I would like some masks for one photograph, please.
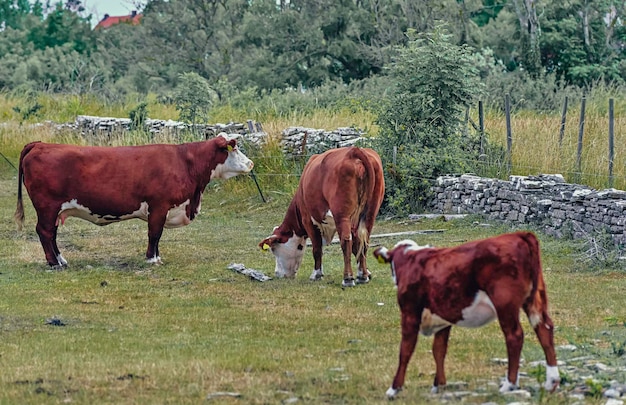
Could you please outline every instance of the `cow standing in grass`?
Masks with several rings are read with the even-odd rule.
[[[337,232],[339,237],[344,259],[343,286],[348,287],[356,285],[351,263],[351,253],[355,256],[358,264],[357,283],[367,283],[370,279],[370,273],[367,267],[366,256],[370,235],[384,195],[384,180],[381,161],[377,153],[370,148],[347,147],[334,149],[321,154],[313,155],[306,164],[298,187],[281,225],[275,228],[272,235],[260,242],[259,246],[265,250],[271,250],[276,259],[275,273],[277,277],[294,277],[302,261],[306,239],[310,237],[314,261],[314,268],[310,280],[319,280],[324,276],[322,265],[323,244],[329,244]]]
[[[402,338],[397,372],[391,386],[386,393],[389,398],[394,398],[403,387],[407,366],[417,343],[419,332],[426,336],[435,333],[432,350],[436,365],[436,373],[433,385],[433,393],[446,384],[444,366],[451,326],[478,327],[486,324],[497,318],[505,338],[508,357],[508,373],[500,391],[505,392],[517,388],[519,365],[524,336],[519,317],[521,308],[526,313],[543,349],[547,363],[545,389],[554,392],[560,381],[553,339],[554,326],[548,312],[548,301],[540,259],[539,243],[532,233],[518,232],[466,243],[457,247],[443,248],[421,247],[411,240],[400,241],[391,251],[383,247],[374,250],[374,255],[379,261],[391,264],[392,276],[397,287],[397,298],[401,313]]]
[[[188,225],[200,211],[202,193],[211,179],[226,179],[251,170],[254,163],[238,150],[236,140],[223,133],[210,140],[176,145],[152,145],[113,147],[81,146],[35,142],[27,144],[21,152],[19,166],[17,210],[14,216],[20,230],[24,221],[24,211],[22,199],[22,182],[26,188],[37,214],[38,219],[36,227],[48,264],[54,267],[62,267],[67,265],[57,246],[57,228],[70,216],[81,218],[100,226],[137,217],[148,222],[148,246],[145,259],[150,263],[160,264],[159,242],[164,228],[172,228]]]

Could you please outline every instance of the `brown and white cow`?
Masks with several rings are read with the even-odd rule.
[[[21,187],[23,181],[38,216],[36,227],[48,264],[54,267],[66,266],[67,262],[60,253],[56,240],[58,226],[71,216],[78,217],[98,225],[104,225],[134,218],[138,218],[148,222],[148,246],[145,259],[151,263],[161,264],[158,244],[164,228],[173,228],[188,225],[200,211],[202,193],[211,179],[226,179],[251,170],[254,164],[238,149],[236,140],[224,133],[210,140],[176,145],[155,144],[151,145],[114,147],[82,146],[36,142],[27,144],[21,152],[19,167],[17,208],[14,216],[20,230],[24,221],[24,212]]]
[[[545,389],[552,392],[556,389],[560,381],[553,339],[554,326],[548,312],[548,300],[541,267],[539,242],[531,232],[517,232],[466,243],[456,247],[444,248],[421,247],[411,240],[399,241],[393,249],[377,248],[373,254],[381,263],[391,263],[392,276],[397,287],[397,298],[401,313],[402,338],[397,372],[391,386],[386,393],[389,398],[395,397],[404,384],[406,369],[418,341],[418,332],[427,335],[435,334],[432,350],[436,365],[436,373],[432,391],[436,392],[446,381],[444,366],[451,326],[480,327],[497,318],[505,337],[508,357],[508,373],[500,391],[504,392],[515,389],[518,385],[518,371],[524,336],[519,317],[521,308],[526,313],[543,349],[547,363]]]
[[[357,283],[367,283],[370,279],[370,273],[367,267],[366,256],[370,235],[384,195],[384,179],[380,157],[374,150],[368,148],[347,147],[328,150],[322,154],[313,155],[306,164],[298,187],[281,225],[275,228],[272,235],[260,242],[259,246],[263,249],[272,251],[276,259],[275,273],[277,277],[295,277],[303,257],[306,239],[311,238],[314,267],[310,280],[320,280],[324,275],[322,265],[323,244],[329,244],[337,232],[339,237],[344,258],[343,286],[354,286],[355,282],[351,262],[351,254],[355,255],[358,264]]]

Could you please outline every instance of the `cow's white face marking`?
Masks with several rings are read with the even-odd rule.
[[[433,247],[429,245],[419,246],[415,241],[408,239],[398,241],[394,247],[395,250],[402,246],[405,246],[402,253],[406,254],[407,252],[420,250]],[[397,282],[395,266],[392,260],[391,265],[391,269],[392,277],[394,284],[397,289]],[[381,248],[380,252],[384,257],[388,259],[388,250],[385,248]]]
[[[496,319],[497,315],[494,305],[490,299],[484,291],[479,289],[472,304],[462,310],[463,319],[453,325],[464,327],[473,328],[480,327]],[[437,332],[453,324],[436,314],[431,313],[430,309],[425,308],[422,314],[422,320],[420,326],[420,333],[427,336]]]
[[[89,208],[78,203],[76,199],[72,199],[71,201],[63,203],[59,212],[57,222],[57,226],[59,222],[64,223],[65,219],[71,216],[83,219],[98,225],[107,225],[113,223],[131,219],[140,219],[148,222],[149,212],[149,207],[146,202],[142,202],[137,210],[127,214],[117,217],[109,215],[102,216],[93,214]],[[174,228],[188,225],[191,221],[187,215],[186,208],[190,204],[190,200],[186,200],[185,202],[169,210],[166,219],[165,228]],[[199,213],[201,204],[199,204],[195,214]]]
[[[395,249],[401,246],[405,245],[405,248],[403,253],[407,253],[407,252],[420,250],[428,248],[429,248],[433,247],[429,245],[418,245],[415,241],[408,239],[398,241],[394,247],[394,249]]]
[[[216,168],[212,171],[210,179],[212,180],[217,179],[221,179],[225,180],[240,174],[247,173],[251,171],[254,165],[252,161],[236,147],[229,150],[227,160],[223,163],[217,164]],[[226,133],[222,133],[218,136],[222,136],[228,140],[230,139]]]
[[[295,234],[284,243],[274,243],[271,249],[276,259],[275,274],[278,278],[286,277],[290,278],[294,277],[301,264],[304,255],[305,245],[305,238],[297,236]]]
[[[324,218],[321,223],[316,221],[312,216],[311,219],[312,222],[320,231],[322,237],[323,245],[329,245],[331,242],[336,232],[336,226],[332,212],[329,210],[326,214]]]

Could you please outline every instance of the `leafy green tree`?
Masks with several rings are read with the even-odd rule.
[[[626,40],[624,28],[621,23],[626,7],[625,3],[601,0],[592,1],[586,0],[563,2],[551,1],[545,9],[541,47],[542,62],[547,72],[554,72],[569,83],[584,86],[599,80],[623,83],[626,77],[624,67],[626,56],[623,46]]]
[[[77,5],[81,2],[73,1],[64,6],[61,2],[57,3],[54,9],[48,13],[42,25],[34,27],[30,32],[29,39],[34,45],[36,49],[45,50],[43,49],[71,44],[72,49],[77,52],[83,54],[90,54],[95,48],[95,36],[91,29],[90,22],[90,18],[82,18],[73,8],[81,9]]]
[[[182,73],[178,84],[174,92],[174,100],[176,108],[179,112],[179,120],[190,123],[193,125],[200,123],[207,123],[209,118],[209,110],[213,103],[216,96],[214,92],[207,81],[195,72]]]
[[[429,196],[429,189],[434,179],[440,175],[460,172],[470,169],[471,154],[478,154],[468,139],[461,137],[464,112],[481,90],[480,77],[474,65],[472,50],[468,47],[452,44],[452,36],[443,26],[438,26],[433,31],[417,34],[413,31],[408,32],[410,40],[406,47],[400,48],[397,60],[390,66],[390,75],[395,84],[393,92],[377,120],[380,129],[378,138],[379,148],[386,170],[386,210],[398,213],[422,210]],[[394,159],[394,146],[398,151]]]
[[[43,12],[43,8],[41,2],[38,0],[32,3],[28,0],[0,0],[0,29],[4,30],[8,28],[17,29],[23,28],[24,22],[25,19],[32,14],[42,18]]]
[[[148,2],[143,12],[141,27],[141,34],[137,42],[139,62],[143,69],[143,80],[160,80],[162,86],[171,88],[176,85],[181,73],[194,72],[213,83],[228,75],[234,64],[238,63],[240,56],[234,46],[244,10],[248,7],[249,2],[245,0],[153,0]]]

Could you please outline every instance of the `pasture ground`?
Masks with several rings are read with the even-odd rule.
[[[274,258],[256,246],[282,219],[290,197],[264,189],[272,201],[263,204],[248,177],[208,185],[200,215],[188,228],[165,230],[161,243],[162,266],[145,265],[143,258],[147,244],[147,224],[137,219],[101,228],[71,217],[59,231],[59,246],[71,267],[62,271],[48,270],[35,230],[36,217],[30,201],[25,199],[26,219],[24,231],[16,232],[13,220],[17,186],[15,175],[0,176],[0,404],[164,404],[211,403],[244,404],[305,403],[352,404],[387,403],[384,394],[395,374],[400,337],[399,315],[388,267],[370,259],[369,266],[374,276],[370,284],[342,290],[341,257],[339,245],[326,247],[324,259],[326,278],[314,284],[307,279],[313,267],[309,247],[297,279],[255,282],[226,268],[233,261],[273,276]],[[613,380],[625,383],[626,367],[626,278],[623,272],[583,271],[574,242],[558,241],[539,234],[557,345],[575,344],[575,352],[558,350],[560,360],[588,355],[617,371],[609,375],[589,368],[586,393],[597,394]],[[464,403],[505,403],[517,400],[499,395],[496,386],[506,369],[491,359],[507,357],[503,338],[496,322],[479,330],[453,329],[446,365],[449,382],[467,382],[465,390],[480,391],[481,395],[464,397]],[[379,219],[373,233],[442,228],[444,232],[413,236],[418,243],[444,246],[511,230],[500,226],[477,226],[474,219],[412,221],[397,219]],[[435,368],[430,352],[431,338],[421,338],[408,370],[406,385],[395,404],[440,403],[443,397],[429,395]],[[522,380],[522,386],[534,386],[542,368],[527,365],[544,357],[525,317],[524,372],[531,376]],[[553,396],[534,389],[531,401],[558,404],[572,403],[570,395],[578,381],[563,367],[564,386]],[[372,240],[391,247],[404,236]],[[602,399],[589,394],[584,403],[604,403]],[[481,392],[487,381],[494,386]],[[238,393],[239,398],[218,393]]]

